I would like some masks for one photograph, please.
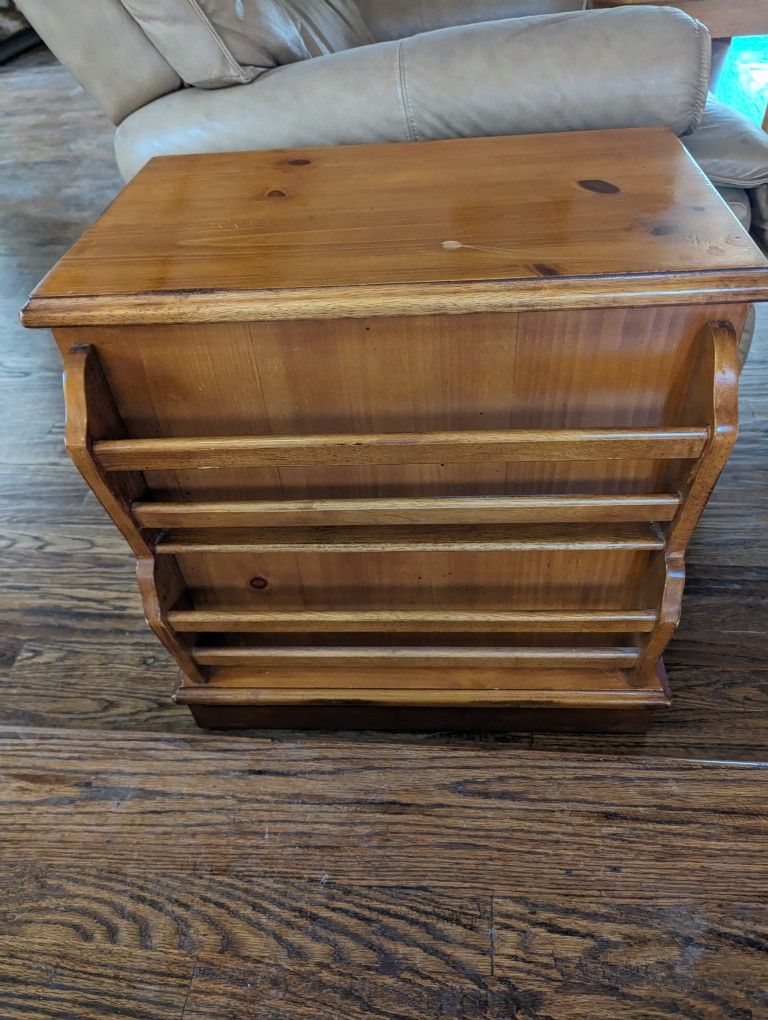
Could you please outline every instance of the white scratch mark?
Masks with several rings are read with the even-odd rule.
[[[441,245],[443,249],[449,250],[468,249],[495,254],[501,254],[510,257],[515,258],[519,257],[518,253],[511,251],[499,248],[475,245],[467,244],[454,240],[444,240]]]

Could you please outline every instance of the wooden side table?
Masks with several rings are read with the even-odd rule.
[[[138,558],[139,583],[149,623],[181,668],[176,700],[189,705],[201,725],[445,726],[638,728],[669,698],[660,657],[680,614],[686,545],[737,433],[737,340],[750,301],[768,298],[768,264],[674,136],[661,129],[629,130],[154,159],[36,289],[23,313],[25,325],[52,327],[65,361],[66,442],[73,459]]]

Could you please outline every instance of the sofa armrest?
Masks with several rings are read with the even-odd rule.
[[[423,32],[473,23],[585,9],[585,0],[418,0],[357,0],[358,7],[374,38],[378,41],[401,39]]]
[[[135,110],[181,86],[180,78],[154,47],[118,0],[80,0],[75,4],[70,0],[16,0],[17,5],[46,44],[116,124]]]
[[[491,22],[426,33],[398,42],[379,43],[274,69],[252,83],[214,92],[189,89],[161,99],[130,116],[119,128],[116,145],[121,172],[129,178],[152,156],[163,154],[359,143],[662,125],[682,135],[696,126],[705,102],[709,60],[709,39],[705,29],[689,17],[670,9],[625,7],[616,9]]]

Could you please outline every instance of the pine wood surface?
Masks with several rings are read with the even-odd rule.
[[[683,618],[666,656],[676,700],[646,734],[349,734],[343,739],[308,733],[241,739],[197,735],[186,710],[168,700],[176,669],[144,623],[127,547],[64,454],[60,361],[48,339],[17,327],[16,312],[30,289],[118,189],[107,123],[58,67],[0,76],[0,127],[7,200],[0,207],[4,246],[0,258],[0,394],[4,427],[0,437],[0,716],[22,729],[4,733],[0,798],[4,810],[0,875],[0,974],[7,1017],[189,1017],[411,1016],[637,1018],[760,1016],[766,1012],[765,801],[763,770],[657,761],[659,756],[763,760],[768,740],[765,532],[768,347],[764,314],[742,379],[740,437],[689,548]],[[426,818],[423,803],[408,816],[415,797],[433,797],[425,774],[449,776],[450,813],[428,819],[422,840],[461,836],[434,860],[427,851],[401,857],[406,827]],[[259,791],[264,791],[301,839],[301,853],[271,847]],[[335,808],[371,828],[356,843],[328,845],[323,828]],[[217,843],[189,841],[204,826],[211,797],[211,769],[227,783],[216,799]],[[530,843],[532,811],[544,819],[553,859]],[[376,760],[387,764],[387,786],[364,786]],[[584,804],[585,777],[598,773],[602,799]],[[208,757],[186,780],[178,765],[187,754]],[[530,747],[556,752],[555,764],[519,753]],[[348,799],[327,806],[326,793],[343,793],[351,759]],[[539,765],[535,801],[521,795]],[[279,782],[302,792],[280,800],[273,794]],[[237,827],[241,792],[250,812]],[[301,799],[312,771],[312,801]],[[572,751],[593,755],[574,763]]]
[[[768,262],[715,195],[682,144],[668,130],[646,128],[431,142],[415,147],[405,143],[158,158],[144,169],[35,290],[24,316],[28,326],[121,322],[331,318],[420,313],[640,304],[689,303],[768,296]]]

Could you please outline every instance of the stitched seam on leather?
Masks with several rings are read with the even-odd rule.
[[[693,21],[699,47],[699,72],[694,101],[688,123],[682,134],[685,135],[693,132],[698,125],[704,111],[708,92],[710,63],[709,54],[710,41],[709,34],[701,22]]]
[[[412,141],[419,141],[407,88],[407,82],[405,66],[404,39],[398,43],[398,89],[405,118],[408,133]]]
[[[738,179],[719,174],[715,171],[711,171],[706,168],[706,160],[702,159],[702,163],[697,162],[706,175],[710,182],[718,186],[738,188],[747,191],[755,190],[768,184],[768,174],[762,176],[756,180],[745,181],[744,179]]]
[[[241,82],[246,77],[244,69],[240,66],[229,51],[215,29],[207,15],[200,5],[196,0],[187,0],[188,4],[198,16],[203,25],[207,30],[216,45],[224,57],[226,62]]]

